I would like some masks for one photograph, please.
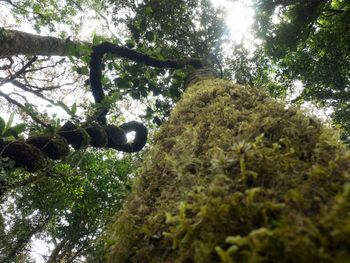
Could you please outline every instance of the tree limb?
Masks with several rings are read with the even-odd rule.
[[[101,65],[103,56],[107,53],[116,55],[119,57],[125,58],[135,62],[149,66],[160,68],[172,68],[177,69],[182,68],[186,66],[192,66],[197,69],[203,67],[204,63],[199,59],[188,58],[160,60],[123,46],[119,46],[108,42],[105,42],[100,44],[93,47],[93,51],[91,55],[90,66],[90,82],[93,95],[96,103],[99,103],[103,100],[104,96],[103,88],[101,83],[102,75],[102,70]],[[108,113],[108,109],[104,109],[97,117],[97,119],[101,124],[106,124],[106,114]]]
[[[20,75],[26,72],[26,69],[30,67],[37,59],[37,57],[35,56],[27,62],[19,71],[15,72],[15,74],[11,75],[3,80],[0,84],[0,86],[1,86],[15,79]]]
[[[35,121],[45,127],[49,127],[49,125],[45,123],[41,120],[38,118],[33,114],[26,109],[26,107],[17,101],[13,99],[7,94],[0,91],[0,96],[4,97],[8,102],[13,104],[20,108],[22,110],[28,115]]]

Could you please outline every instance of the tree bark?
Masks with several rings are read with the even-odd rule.
[[[17,55],[38,56],[38,55],[47,56],[78,56],[81,54],[72,52],[72,47],[82,45],[86,45],[86,43],[80,42],[72,41],[68,39],[62,39],[54,37],[44,36],[37,35],[15,30],[8,30],[0,27],[0,58],[9,57]]]
[[[146,158],[135,183],[132,194],[108,231],[108,247],[105,261],[110,262],[300,262],[345,262],[350,256],[350,227],[350,194],[349,179],[350,157],[348,150],[339,140],[338,133],[296,109],[290,108],[269,98],[266,94],[254,88],[238,86],[224,80],[206,79],[189,86],[167,122],[156,137],[154,146]]]

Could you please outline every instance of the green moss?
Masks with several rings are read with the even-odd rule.
[[[3,146],[0,153],[0,157],[8,157],[15,161],[15,167],[25,167],[28,172],[34,172],[44,167],[46,163],[45,161],[45,157],[38,148],[26,143],[21,140],[15,140],[17,141],[12,141]]]
[[[76,125],[69,121],[68,120],[61,128],[58,132],[58,136],[59,135],[66,139],[67,142],[71,145],[72,145],[75,150],[87,148],[90,142],[90,138],[89,134],[85,131],[85,129],[81,127],[77,127]]]
[[[86,131],[90,137],[90,144],[92,147],[96,147],[101,148],[106,146],[108,141],[108,137],[106,132],[102,126],[96,125],[94,126],[90,126],[86,127]]]
[[[68,155],[69,153],[69,147],[67,142],[65,138],[57,134],[53,136],[49,134],[42,134],[38,135],[30,136],[25,142],[36,147],[37,148],[47,156],[52,159],[54,160],[58,160]]]
[[[349,178],[350,156],[345,146],[340,142],[338,133],[296,109],[290,108],[269,98],[262,92],[254,88],[238,86],[222,80],[203,80],[188,88],[169,119],[156,137],[156,143],[144,163],[129,199],[108,230],[109,241],[106,256],[107,262],[293,262],[346,262],[350,256],[350,189]]]

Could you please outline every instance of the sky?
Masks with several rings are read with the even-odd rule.
[[[252,0],[239,0],[235,1],[223,0],[211,0],[214,6],[223,7],[227,10],[226,22],[229,28],[230,32],[231,38],[234,42],[239,43],[242,41],[253,38],[249,31],[253,24],[254,20],[254,11],[252,7]]]

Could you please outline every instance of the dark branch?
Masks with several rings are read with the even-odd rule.
[[[175,59],[160,60],[125,47],[106,42],[100,44],[93,47],[93,51],[91,55],[90,66],[90,82],[93,95],[96,103],[100,103],[104,97],[103,87],[101,83],[102,75],[101,71],[102,71],[101,65],[103,56],[107,53],[116,55],[119,57],[125,58],[135,62],[143,64],[149,66],[161,68],[172,68],[177,69],[182,68],[186,66],[192,66],[197,69],[203,67],[203,63],[200,59],[184,58],[175,60]],[[102,124],[106,124],[106,115],[109,109],[104,109],[97,117],[97,121]]]
[[[134,121],[130,121],[132,122],[125,123],[118,127],[120,128],[126,133],[128,133],[134,131],[135,133],[135,137],[132,143],[128,143],[123,145],[118,145],[114,148],[117,150],[130,153],[139,151],[145,146],[147,138],[148,132],[147,128],[141,123]]]
[[[331,12],[336,13],[343,13],[346,11],[342,9],[330,9],[332,8],[325,10]]]
[[[19,71],[15,72],[15,74],[11,75],[4,80],[0,83],[0,86],[4,85],[6,83],[10,82],[15,79],[20,75],[26,72],[26,69],[30,67],[37,59],[37,57],[34,57],[28,61]]]
[[[111,43],[105,42],[93,47],[93,52],[98,56],[102,56],[107,53],[114,54],[120,57],[129,59],[129,60],[149,66],[161,68],[182,68],[189,65],[195,68],[200,68],[204,66],[202,60],[189,58],[175,59],[159,60],[126,47],[115,45]]]

